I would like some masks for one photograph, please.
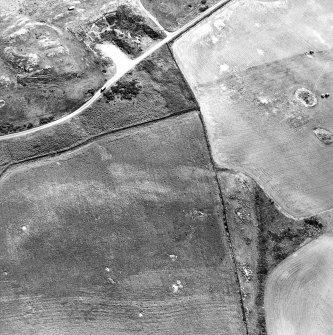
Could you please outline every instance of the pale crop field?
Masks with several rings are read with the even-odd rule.
[[[265,296],[265,304],[267,331],[269,335],[329,335],[333,333],[333,294],[332,290],[333,282],[333,235],[325,235],[300,249],[277,267],[271,274],[266,285]]]
[[[333,146],[322,142],[315,136],[313,130],[318,127],[323,128],[329,132],[333,132],[333,115],[331,110],[333,95],[332,75],[333,65],[332,45],[333,41],[333,2],[321,0],[313,1],[276,1],[236,0],[223,8],[176,41],[173,46],[173,51],[182,71],[190,84],[199,102],[206,126],[213,153],[214,160],[219,167],[239,170],[253,177],[273,199],[278,206],[287,214],[299,218],[317,214],[331,208],[333,201]],[[326,93],[327,97],[320,97]]]

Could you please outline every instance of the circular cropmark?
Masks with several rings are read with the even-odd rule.
[[[314,93],[311,91],[305,88],[300,88],[296,90],[295,95],[294,95],[297,102],[302,105],[306,107],[314,107],[317,103],[317,99]]]
[[[312,241],[298,250],[278,265],[268,277],[265,289],[265,309],[267,330],[267,334],[272,335],[328,335],[333,334],[333,240],[332,234],[325,234],[317,239]]]

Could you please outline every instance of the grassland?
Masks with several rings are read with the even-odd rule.
[[[264,2],[239,0],[228,5],[175,42],[173,49],[180,66],[193,89],[198,100],[204,117],[212,147],[214,159],[219,166],[242,171],[252,176],[274,200],[284,212],[298,218],[314,215],[331,208],[333,197],[332,177],[330,168],[333,154],[329,139],[333,124],[332,114],[330,110],[330,99],[321,96],[332,91],[332,50],[333,36],[328,27],[331,20],[332,4],[326,1],[316,1],[316,6],[310,1],[295,1],[291,2],[275,1]]]
[[[196,112],[133,130],[107,136],[81,148],[49,159],[37,160],[11,168],[1,180],[1,199],[0,256],[1,334],[85,334],[133,334],[244,334],[236,282],[222,220],[222,206],[201,123]]]
[[[121,64],[119,59],[129,61],[140,54],[163,37],[163,32],[148,18],[139,1],[119,1],[106,4],[102,1],[82,1],[74,7],[60,0],[44,1],[15,1],[12,5],[0,4],[0,107],[1,113],[0,134],[7,134],[33,128],[59,118],[75,110],[90,98],[92,94],[102,86],[104,82],[115,74]]]

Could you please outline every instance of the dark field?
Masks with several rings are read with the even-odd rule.
[[[244,334],[235,278],[221,216],[222,208],[200,121],[196,112],[129,132],[110,135],[74,151],[14,168],[5,175],[1,184],[0,271],[0,331],[2,335],[23,334],[146,334]]]

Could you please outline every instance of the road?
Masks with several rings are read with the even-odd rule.
[[[73,112],[67,115],[52,122],[31,129],[16,133],[0,136],[0,141],[28,135],[57,125],[63,123],[80,114],[88,108],[104,94],[100,90],[104,88],[107,90],[128,72],[130,71],[141,62],[163,46],[175,39],[179,37],[197,24],[204,19],[209,16],[213,13],[233,0],[223,0],[209,8],[204,12],[199,15],[194,19],[176,31],[168,34],[165,38],[150,48],[140,56],[129,63],[127,67],[122,68],[122,70],[118,72],[104,84],[102,88],[97,91],[90,100],[85,103],[79,108]]]

